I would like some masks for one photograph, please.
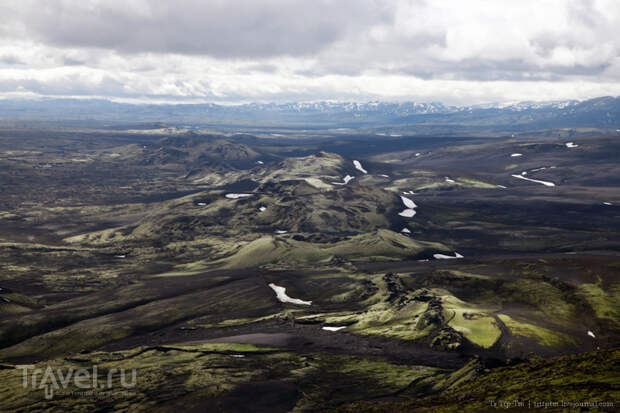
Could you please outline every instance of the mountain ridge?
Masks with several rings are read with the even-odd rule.
[[[510,127],[536,129],[572,127],[590,127],[620,129],[620,97],[604,96],[581,101],[569,100],[538,102],[530,101],[462,106],[447,106],[439,102],[331,102],[249,103],[229,106],[213,103],[187,104],[141,104],[119,103],[104,99],[46,99],[36,100],[14,99],[0,100],[0,120],[9,121],[23,120],[86,121],[134,121],[137,117],[146,122],[158,121],[174,123],[231,125],[240,124],[330,127],[336,125],[351,127],[374,127],[392,125],[459,125],[483,128]]]

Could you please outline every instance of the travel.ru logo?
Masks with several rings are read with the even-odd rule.
[[[127,389],[135,387],[136,383],[136,369],[131,369],[130,380],[127,377],[126,370],[113,368],[108,370],[103,380],[99,378],[98,368],[97,364],[90,369],[62,369],[60,368],[54,369],[50,366],[44,369],[35,367],[34,365],[17,365],[16,368],[22,370],[22,384],[24,389],[28,388],[44,390],[45,399],[52,399],[56,391],[60,389],[66,390],[72,384],[78,389],[84,390],[88,389],[95,390],[112,389],[114,386],[114,377],[118,376],[120,379],[119,383],[122,388]]]

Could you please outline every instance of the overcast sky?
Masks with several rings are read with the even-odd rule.
[[[1,0],[0,5],[0,97],[55,96],[105,97],[130,101],[228,102],[271,101],[277,102],[326,100],[353,101],[435,101],[456,104],[537,100],[582,99],[606,95],[620,96],[620,0],[212,0]]]

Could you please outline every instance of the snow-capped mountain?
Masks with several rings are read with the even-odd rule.
[[[341,102],[320,101],[316,102],[295,102],[279,104],[271,103],[256,103],[234,106],[228,106],[228,110],[243,111],[284,112],[303,113],[321,113],[325,114],[346,113],[368,113],[392,115],[400,115],[404,116],[414,114],[449,113],[458,111],[457,107],[450,106],[448,107],[436,102],[429,103],[409,102],[398,103],[373,101],[361,103],[359,102]]]
[[[69,120],[90,121],[195,123],[199,124],[273,126],[277,125],[327,127],[376,127],[394,125],[440,125],[465,126],[472,128],[535,129],[577,127],[620,128],[620,97],[602,97],[583,101],[572,100],[543,102],[514,102],[464,106],[449,106],[435,102],[335,102],[329,101],[278,103],[254,103],[235,105],[222,105],[213,103],[172,105],[123,104],[104,100],[49,99],[33,100],[0,100],[0,120],[8,121],[21,120]]]
[[[517,112],[528,110],[551,109],[562,109],[576,105],[581,101],[576,100],[564,100],[560,101],[544,101],[540,102],[536,101],[509,102],[481,104],[465,107],[468,109],[499,109]]]

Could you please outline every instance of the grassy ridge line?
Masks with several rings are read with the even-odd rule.
[[[444,391],[436,395],[412,401],[372,402],[353,403],[324,411],[332,413],[374,413],[385,412],[440,413],[457,412],[472,413],[498,411],[510,411],[514,412],[529,411],[527,403],[542,402],[613,402],[614,407],[598,407],[585,410],[567,409],[561,406],[544,408],[546,412],[586,411],[599,412],[607,412],[616,411],[620,398],[620,385],[617,380],[620,375],[620,348],[556,357],[547,359],[534,358],[514,366],[492,369],[481,376],[449,387]],[[505,408],[491,407],[491,401],[508,401],[521,400],[526,404],[522,407]]]

